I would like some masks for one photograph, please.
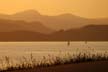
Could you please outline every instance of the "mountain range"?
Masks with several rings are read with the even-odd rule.
[[[4,32],[0,32],[0,41],[108,41],[108,25],[89,25],[81,28],[73,29],[65,30],[67,31],[62,30],[58,31],[48,34],[43,34],[38,32],[28,31],[21,30],[20,32],[20,30],[18,31]]]
[[[43,15],[38,12],[34,10],[28,10],[26,11],[19,12],[11,15],[0,14],[0,19],[16,20],[22,20],[28,22],[32,22],[39,21],[40,22],[45,26],[51,29],[56,30],[62,30],[60,29],[68,30],[68,29],[81,27],[92,24],[98,25],[102,25],[100,24],[105,25],[107,24],[108,26],[108,18],[104,18],[92,19],[85,18],[77,16],[67,13],[68,14],[63,14],[55,16],[53,16]]]
[[[108,18],[107,18],[89,19],[77,16],[70,14],[63,14],[56,16],[51,16],[43,15],[38,12],[34,10],[29,10],[21,12],[15,14],[9,15],[4,14],[0,14],[0,41],[70,41],[68,40],[77,41],[108,41]]]
[[[7,19],[3,20],[5,19],[0,19],[0,32],[6,32],[19,31],[30,31],[37,32],[45,34],[48,34],[53,32],[55,31],[45,26],[40,22],[37,21],[33,22],[27,22],[19,20],[20,21],[16,20],[18,21],[12,20],[5,20]]]

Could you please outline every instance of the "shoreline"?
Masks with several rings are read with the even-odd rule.
[[[45,67],[38,67],[32,68],[22,69],[7,71],[0,71],[3,72],[108,72],[108,61],[97,61],[93,62],[88,62],[82,63],[68,64],[60,65]]]

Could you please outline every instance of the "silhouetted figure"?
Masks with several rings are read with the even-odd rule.
[[[68,41],[67,45],[70,46],[70,41]]]

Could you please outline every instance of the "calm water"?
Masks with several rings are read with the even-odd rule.
[[[87,44],[84,42],[71,42],[69,47],[67,44],[67,42],[0,42],[0,56],[4,56],[15,57],[28,56],[32,53],[35,57],[41,57],[49,54],[52,55],[56,55],[62,53],[67,53],[65,52],[73,53],[79,51],[90,50],[94,49],[96,51],[102,51],[100,52],[104,51],[108,51],[108,42],[88,42]]]
[[[30,59],[30,55],[32,52],[33,57],[36,57],[34,58],[38,61],[36,62],[41,61],[43,60],[43,56],[47,57],[48,59],[49,54],[51,58],[52,57],[58,56],[62,57],[68,53],[70,54],[73,53],[71,54],[75,53],[73,54],[80,52],[89,51],[93,53],[99,52],[103,52],[108,51],[108,42],[86,42],[88,43],[82,42],[70,42],[70,46],[69,47],[67,42],[0,42],[0,68],[2,69],[6,68],[5,65],[6,65],[5,60],[5,56],[9,56],[9,57],[12,61],[12,65],[16,65],[14,64],[19,63],[20,65],[20,61],[23,57],[23,56],[27,58],[28,59]]]

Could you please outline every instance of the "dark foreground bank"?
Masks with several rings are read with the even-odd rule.
[[[96,62],[89,62],[83,63],[69,64],[55,66],[47,67],[40,67],[25,69],[19,70],[15,70],[11,71],[13,70],[9,71],[1,71],[4,72],[108,72],[108,61],[98,61]]]

